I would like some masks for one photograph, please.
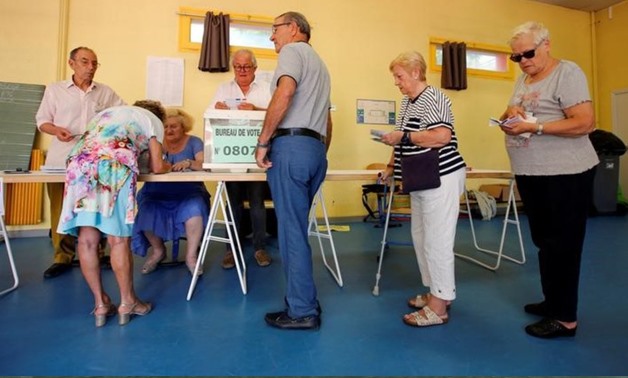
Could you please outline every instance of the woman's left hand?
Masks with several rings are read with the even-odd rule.
[[[385,144],[392,146],[399,144],[403,136],[403,132],[401,131],[392,131],[392,132],[385,134],[381,137],[381,141]]]
[[[187,169],[191,169],[192,163],[193,162],[189,159],[185,159],[185,160],[175,163],[172,167],[172,171],[183,171]]]

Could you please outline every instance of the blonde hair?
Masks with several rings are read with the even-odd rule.
[[[541,23],[533,21],[529,21],[516,27],[513,31],[509,44],[512,45],[512,43],[520,38],[525,35],[531,35],[535,44],[540,44],[544,40],[549,40],[549,30]]]
[[[186,133],[191,131],[193,127],[194,123],[194,119],[191,115],[184,111],[180,109],[172,108],[166,108],[166,119],[172,117],[177,117],[183,128]]]
[[[419,53],[415,51],[410,51],[399,54],[389,65],[389,70],[392,71],[395,66],[400,66],[405,70],[410,73],[412,70],[417,69],[419,70],[419,81],[426,81],[426,70],[427,66],[424,57]]]

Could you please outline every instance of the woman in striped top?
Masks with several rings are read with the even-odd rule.
[[[404,96],[397,121],[395,130],[381,137],[383,142],[394,147],[387,169],[383,173],[384,180],[393,176],[400,181],[403,175],[420,174],[415,172],[401,172],[401,156],[417,155],[437,148],[439,159],[440,187],[410,192],[412,210],[411,215],[412,237],[423,285],[429,288],[429,292],[416,295],[408,300],[409,306],[418,310],[404,316],[403,320],[406,324],[419,327],[444,324],[448,321],[447,309],[455,298],[454,257],[453,249],[459,209],[459,199],[464,190],[465,176],[465,163],[458,151],[458,144],[454,130],[451,103],[448,97],[438,89],[427,84],[425,74],[427,66],[422,55],[417,52],[408,52],[400,55],[390,63],[389,69],[393,75],[394,83]]]

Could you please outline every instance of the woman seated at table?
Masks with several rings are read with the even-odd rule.
[[[208,219],[210,196],[202,182],[146,182],[138,194],[138,202],[139,208],[133,230],[132,249],[135,254],[146,256],[148,248],[152,246],[152,251],[142,268],[142,274],[152,273],[166,257],[165,241],[176,241],[183,237],[187,237],[186,264],[192,275],[197,262],[198,250],[204,229]],[[167,161],[171,162],[173,171],[201,170],[204,158],[204,144],[200,138],[188,134],[193,125],[194,119],[184,111],[176,109],[167,109],[164,125],[165,133],[163,145]],[[201,268],[197,274],[203,273]]]

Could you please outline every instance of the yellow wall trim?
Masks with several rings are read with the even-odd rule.
[[[180,7],[178,12],[179,20],[179,50],[182,52],[198,52],[202,49],[200,43],[191,42],[190,34],[192,19],[203,20],[206,14],[209,10],[185,7]],[[274,20],[273,18],[264,16],[253,15],[232,13],[228,13],[232,21],[243,24],[258,25],[266,25],[270,28]],[[268,58],[275,59],[277,55],[274,50],[231,45],[230,48],[231,53],[243,48],[249,49],[259,58]],[[223,11],[221,13],[227,13]]]

